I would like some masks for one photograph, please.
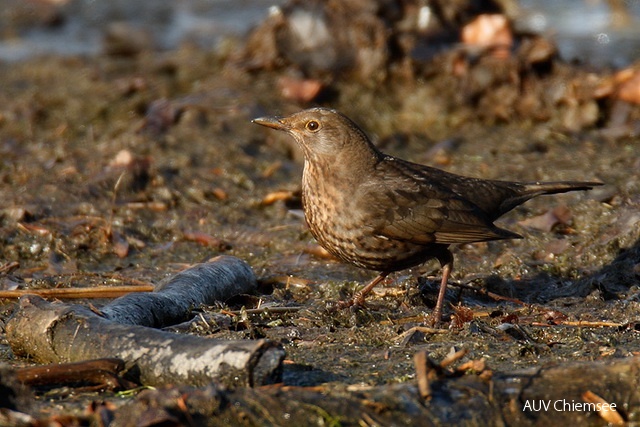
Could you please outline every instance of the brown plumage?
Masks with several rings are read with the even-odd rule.
[[[453,266],[453,257],[448,245],[522,237],[517,234],[493,225],[495,220],[513,208],[538,195],[590,189],[601,182],[510,182],[464,177],[426,166],[406,161],[381,153],[354,122],[334,109],[312,108],[287,117],[257,118],[254,123],[290,133],[303,151],[305,159],[302,181],[303,206],[306,220],[312,234],[323,247],[337,258],[360,267],[380,272],[379,276],[358,292],[348,304],[362,304],[367,293],[390,273],[420,264],[431,258],[437,258],[442,265],[443,275],[433,318],[436,323],[440,321],[447,281]]]

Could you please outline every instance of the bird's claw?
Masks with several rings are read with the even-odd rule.
[[[343,310],[348,308],[357,307],[364,307],[365,305],[364,297],[357,292],[352,298],[345,300],[338,301],[330,305],[330,310],[335,311]]]

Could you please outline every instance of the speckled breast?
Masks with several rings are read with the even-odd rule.
[[[306,221],[312,234],[322,247],[339,259],[362,268],[378,271],[397,271],[420,264],[433,257],[441,245],[420,245],[397,240],[392,240],[376,234],[367,216],[367,212],[356,206],[350,191],[328,186],[326,180],[315,180],[303,179],[303,205]]]

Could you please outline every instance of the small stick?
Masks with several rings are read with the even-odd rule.
[[[426,351],[420,351],[414,354],[414,363],[419,392],[421,398],[426,399],[430,397],[432,393],[429,380],[428,359]]]
[[[536,322],[532,322],[531,326],[545,327],[558,326],[585,327],[611,327],[618,328],[624,326],[624,324],[614,322],[604,321],[563,321],[556,324],[551,324]]]
[[[155,286],[149,285],[137,285],[135,286],[102,286],[87,288],[66,288],[44,289],[25,289],[0,291],[0,298],[6,298],[10,299],[19,298],[25,295],[37,295],[44,298],[73,299],[106,298],[116,298],[134,292],[152,292]]]
[[[115,390],[132,388],[138,385],[134,383],[123,379],[117,375],[124,369],[125,365],[123,360],[115,358],[103,358],[93,360],[71,363],[52,364],[20,368],[16,370],[16,376],[19,381],[30,386],[48,386],[63,385],[75,383],[92,384],[99,389],[104,389]]]

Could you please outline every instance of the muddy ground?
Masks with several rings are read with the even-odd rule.
[[[84,58],[47,57],[0,65],[0,199],[0,256],[2,288],[89,287],[100,284],[157,283],[190,265],[223,253],[247,260],[261,281],[261,292],[205,311],[262,307],[299,307],[295,312],[229,317],[228,323],[202,326],[190,332],[214,337],[250,339],[264,337],[281,342],[288,353],[283,382],[290,385],[384,385],[415,380],[413,355],[422,349],[438,361],[454,349],[468,349],[465,360],[485,359],[492,370],[501,371],[566,362],[630,357],[640,352],[639,328],[640,256],[640,151],[637,140],[637,113],[631,103],[623,121],[611,118],[620,112],[614,99],[574,93],[557,102],[517,110],[502,88],[506,83],[485,86],[473,99],[450,99],[473,83],[443,67],[432,67],[415,78],[397,79],[388,77],[373,87],[354,78],[323,80],[324,91],[311,100],[283,97],[282,69],[254,69],[233,55],[241,42],[232,41],[213,52],[186,46],[170,52],[149,51]],[[426,333],[407,340],[406,330],[423,323],[434,303],[439,272],[436,262],[392,275],[369,299],[367,309],[329,312],[326,303],[345,298],[375,274],[324,257],[307,230],[296,197],[302,169],[301,154],[289,138],[250,123],[253,117],[294,112],[310,105],[333,106],[355,119],[385,152],[466,175],[507,180],[598,180],[607,184],[594,191],[538,198],[506,215],[498,224],[523,235],[526,239],[456,247],[453,279],[512,299],[501,300],[478,291],[451,286],[446,318],[458,313],[443,333]],[[593,79],[595,88],[610,78],[607,71],[592,72],[558,61],[553,71],[535,77],[537,90],[548,91],[547,83],[566,88]],[[34,414],[74,413],[77,396],[67,400],[53,394],[34,398]],[[20,367],[30,362],[14,357],[4,337],[4,325],[17,303],[2,299],[0,318],[0,361]],[[80,396],[88,400],[128,401],[108,393]],[[518,324],[515,332],[504,324]],[[104,301],[89,301],[99,307]]]

